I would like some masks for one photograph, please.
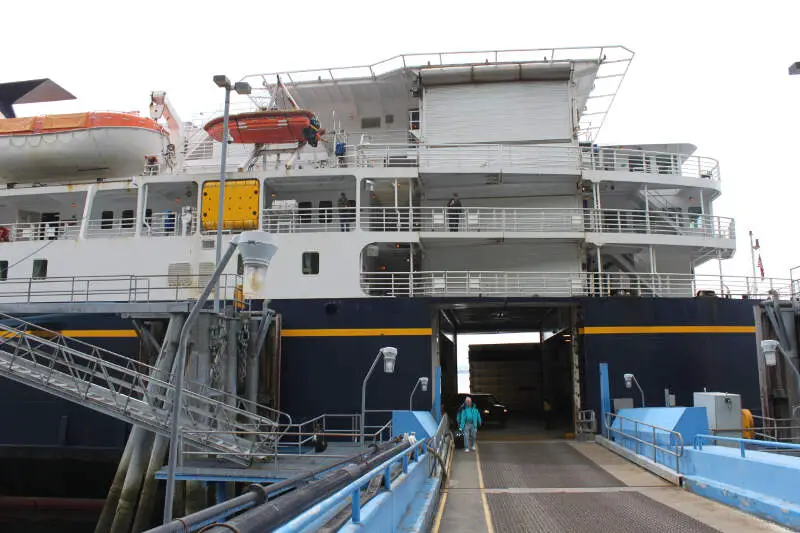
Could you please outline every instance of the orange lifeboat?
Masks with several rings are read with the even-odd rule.
[[[316,141],[325,131],[319,129],[312,111],[300,109],[293,110],[269,110],[238,114],[229,116],[229,134],[233,142],[245,144],[287,144],[296,142],[302,144],[308,143],[316,147]],[[204,128],[210,136],[218,142],[222,142],[223,117],[218,117],[207,123]]]
[[[81,177],[124,177],[138,175],[143,171],[146,157],[161,154],[168,139],[167,133],[155,120],[132,113],[104,112],[86,112],[88,113],[60,114],[32,117],[0,119],[0,180],[19,182],[45,182],[54,179]]]

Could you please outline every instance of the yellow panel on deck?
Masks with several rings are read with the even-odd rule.
[[[257,180],[226,180],[224,192],[225,198],[223,230],[250,230],[258,228],[259,193],[259,184]],[[202,200],[202,226],[204,230],[216,230],[218,225],[219,181],[207,182],[203,185]]]

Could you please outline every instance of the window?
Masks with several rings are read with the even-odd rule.
[[[133,228],[134,226],[135,217],[134,210],[122,210],[122,218],[121,227],[126,229]]]
[[[361,119],[361,129],[367,129],[380,128],[381,124],[381,117],[365,117]]]
[[[237,266],[237,275],[244,275],[244,266],[243,259],[241,255],[238,255]]]
[[[393,124],[394,120],[394,116],[392,114],[388,114],[384,116],[384,121],[387,125],[392,124]]]
[[[113,221],[114,215],[113,211],[103,211],[101,214],[101,229],[111,229],[113,226]]]
[[[48,260],[44,259],[37,259],[33,261],[33,266],[32,279],[45,279],[47,276],[47,272]]]
[[[8,261],[3,260],[5,261],[0,261],[0,281],[4,281],[7,280],[8,276],[8,271],[9,265]]]
[[[302,255],[302,273],[305,275],[314,275],[319,274],[319,252],[304,252]]]

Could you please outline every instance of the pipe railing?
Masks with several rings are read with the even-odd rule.
[[[718,161],[710,157],[690,156],[674,153],[605,147],[582,148],[582,169],[587,170],[617,172],[630,172],[663,175],[668,175],[716,181],[720,181],[719,165]]]
[[[445,207],[367,207],[360,210],[359,227],[366,231],[461,232],[575,233],[622,233],[671,235],[731,239],[735,238],[734,219],[717,216],[659,211],[604,209],[558,208],[507,208],[467,207],[456,210]],[[315,221],[322,221],[325,214],[310,209],[296,215],[299,223],[285,226],[285,232],[316,231]],[[337,231],[339,226],[327,222],[328,231]]]
[[[741,297],[766,297],[773,293],[789,295],[790,280],[776,278],[756,279],[751,277],[669,273],[593,272],[531,272],[499,271],[418,271],[413,273],[405,272],[361,272],[361,288],[367,294],[373,296],[536,296],[540,297],[597,296],[691,297],[700,296]]]
[[[658,451],[671,456],[675,457],[675,471],[680,473],[679,461],[684,451],[684,442],[682,434],[676,431],[610,412],[604,414],[604,425],[607,435],[616,434],[621,439],[619,444],[624,446],[624,439],[635,441],[635,454],[645,456],[645,454],[640,452],[642,446],[652,448],[652,456],[647,455],[654,463],[658,463]],[[669,447],[663,446],[658,443],[659,434],[669,436]],[[640,437],[639,427],[643,427],[650,437],[649,441]],[[624,426],[627,421],[628,426],[633,425],[633,433],[626,432]],[[619,420],[619,427],[614,427],[614,422]]]
[[[741,457],[746,457],[746,451],[748,446],[761,448],[770,451],[782,450],[789,451],[800,452],[800,444],[781,442],[750,439],[734,437],[729,437],[701,434],[694,436],[693,447],[702,451],[704,441],[717,442],[725,442],[738,444]]]
[[[196,298],[205,286],[208,276],[195,275],[111,276],[84,276],[36,278],[9,278],[0,282],[0,303],[33,303],[111,301],[115,302],[142,303],[161,301],[181,301]],[[221,286],[221,298],[241,307],[247,305],[241,293],[243,278],[237,275],[223,274]]]

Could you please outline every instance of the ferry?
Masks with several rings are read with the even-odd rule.
[[[374,64],[247,76],[250,107],[224,121],[220,112],[183,122],[163,91],[151,94],[151,115],[93,112],[75,115],[0,119],[0,311],[133,358],[148,358],[148,336],[163,336],[164,324],[142,313],[149,306],[190,301],[199,297],[216,266],[218,229],[223,248],[240,232],[257,229],[275,235],[278,248],[267,273],[265,305],[276,312],[272,335],[263,352],[258,400],[301,421],[326,413],[355,413],[360,407],[362,381],[377,351],[390,344],[398,351],[395,373],[373,376],[368,393],[371,410],[403,408],[419,377],[429,377],[431,390],[416,397],[416,407],[440,412],[457,393],[457,336],[477,332],[538,332],[541,338],[529,360],[515,365],[475,365],[481,384],[514,412],[541,418],[543,402],[553,403],[557,416],[572,429],[589,410],[600,414],[599,363],[608,363],[612,397],[629,397],[622,374],[635,373],[648,403],[661,406],[666,399],[689,405],[696,390],[736,391],[747,409],[766,415],[774,410],[759,386],[758,348],[763,322],[757,301],[791,296],[791,280],[697,274],[698,267],[731,258],[736,251],[734,218],[714,210],[724,177],[719,162],[690,143],[602,143],[602,128],[635,54],[623,46],[398,55]],[[25,465],[48,459],[65,473],[72,457],[87,460],[104,449],[111,457],[125,445],[129,425],[5,379],[0,379],[3,458],[21,457]],[[261,302],[242,295],[243,264],[233,259],[223,274],[218,296],[235,311],[260,309]],[[222,150],[226,150],[223,225],[218,227]],[[141,304],[136,312],[114,312],[114,304]],[[14,100],[5,100],[1,109],[13,110]],[[653,128],[644,121],[630,129]]]

